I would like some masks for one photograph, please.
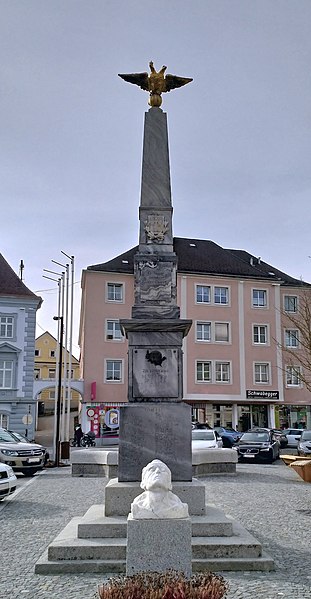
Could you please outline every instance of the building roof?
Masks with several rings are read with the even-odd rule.
[[[174,237],[174,250],[178,258],[178,272],[205,275],[239,277],[250,279],[267,279],[270,281],[276,281],[283,285],[292,286],[311,286],[309,284],[294,278],[247,252],[243,250],[227,249],[223,248],[214,242],[209,240],[181,238]],[[134,268],[134,257],[138,250],[138,246],[135,247],[105,263],[88,266],[87,271],[93,271],[112,272],[129,274],[133,274]]]
[[[0,254],[0,296],[6,296],[22,298],[26,298],[33,299],[38,301],[38,308],[42,302],[42,298],[36,295],[30,290],[26,286],[14,271],[8,263],[4,258],[2,254]]]

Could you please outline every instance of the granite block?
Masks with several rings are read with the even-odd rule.
[[[105,495],[104,510],[105,516],[128,516],[131,509],[131,504],[136,496],[143,493],[139,482],[121,482],[116,479],[110,479],[105,488]],[[205,515],[206,505],[206,492],[205,485],[200,481],[193,479],[192,482],[173,482],[172,492],[178,496],[183,503],[187,503],[190,515],[202,516]]]
[[[127,532],[127,547],[126,570],[127,575],[133,575],[139,572],[155,571],[162,572],[172,569],[182,572],[189,578],[192,572],[191,560],[192,556],[191,541],[192,533],[191,518],[179,519],[143,520],[134,520],[131,515],[128,517]]]
[[[119,471],[119,482],[141,481],[142,468],[154,459],[159,459],[165,463],[171,471],[173,481],[192,481],[191,426],[191,407],[181,402],[175,403],[162,402],[160,403],[148,403],[140,404],[134,403],[120,408]]]

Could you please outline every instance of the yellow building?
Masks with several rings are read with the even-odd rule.
[[[57,393],[55,386],[57,382],[56,378],[57,374],[57,340],[47,331],[35,340],[35,353],[34,376],[35,380],[50,381],[50,386],[43,390],[38,396],[38,416],[49,415],[54,414],[55,398],[55,391]],[[71,374],[71,381],[80,379],[80,368],[79,361],[72,355]],[[71,400],[70,405],[71,407],[70,412],[79,412],[80,395],[77,391],[71,390]],[[62,378],[63,380],[64,362],[66,356],[66,368],[68,375],[69,359],[69,352],[63,348],[63,359]]]

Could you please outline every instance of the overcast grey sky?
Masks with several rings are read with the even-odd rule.
[[[57,290],[53,282],[42,278],[44,268],[55,270],[51,260],[63,261],[61,250],[76,257],[76,281],[80,281],[82,268],[105,261],[137,244],[143,124],[149,94],[119,79],[116,73],[145,72],[152,58],[157,69],[166,64],[168,73],[194,78],[192,84],[164,95],[162,108],[168,115],[175,236],[210,239],[227,248],[244,249],[295,277],[311,281],[310,205],[311,187],[310,159],[311,155],[311,0],[0,0],[0,94],[1,128],[0,152],[1,252],[17,273],[21,258],[25,264],[25,284],[45,299],[37,315],[39,335],[46,329],[55,334],[53,315],[57,313]],[[76,282],[75,341],[76,347],[81,284]]]

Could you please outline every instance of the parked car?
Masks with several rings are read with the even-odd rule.
[[[307,456],[311,455],[311,430],[303,430],[302,434],[298,443],[297,451],[298,455]]]
[[[12,468],[6,464],[0,463],[0,501],[6,497],[12,494],[16,489],[17,483],[17,479]]]
[[[242,433],[237,431],[234,429],[230,427],[215,427],[214,430],[221,436],[223,443],[223,447],[227,447],[231,448],[239,439],[241,437]]]
[[[270,431],[279,442],[280,443],[280,447],[283,448],[287,446],[288,444],[288,440],[283,430],[273,428],[259,427],[252,427],[252,430],[265,430]]]
[[[197,449],[206,449],[221,448],[223,445],[222,440],[216,432],[212,429],[192,429],[192,450]]]
[[[239,461],[259,460],[271,463],[279,457],[280,448],[280,444],[271,431],[267,429],[261,429],[257,428],[255,429],[251,429],[244,433],[235,445],[238,453],[238,457]]]
[[[296,447],[298,446],[298,442],[303,432],[303,429],[299,429],[289,428],[290,429],[286,429],[283,431],[287,438],[289,447]]]
[[[0,428],[0,462],[12,467],[13,470],[21,472],[27,476],[32,476],[39,470],[43,468],[45,460],[45,448],[34,443],[18,442],[14,436],[5,429]]]
[[[31,441],[25,436],[15,431],[8,430],[8,431],[12,436],[16,438],[17,442],[30,443],[35,443],[35,441]],[[45,453],[45,457],[44,461],[45,465],[48,461],[49,459],[49,453],[46,447],[45,447],[40,444],[35,444],[38,445],[43,449]]]

